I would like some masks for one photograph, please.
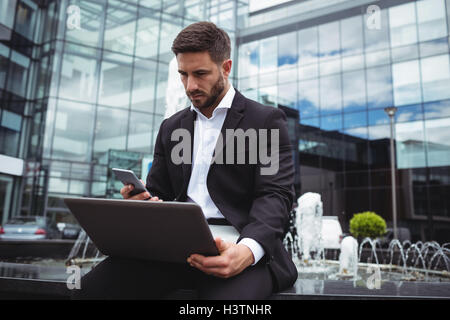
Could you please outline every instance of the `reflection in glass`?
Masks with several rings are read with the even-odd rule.
[[[361,54],[363,50],[363,35],[362,18],[359,14],[357,16],[341,20],[341,37],[342,55],[344,56]]]
[[[94,47],[101,47],[100,43],[103,36],[101,33],[101,26],[104,25],[104,21],[105,3],[85,0],[80,0],[78,1],[71,1],[70,5],[77,5],[80,9],[79,13],[80,15],[80,23],[79,28],[75,25],[69,28],[66,28],[66,40]],[[77,14],[76,12],[71,14]],[[76,19],[73,20],[75,23]]]
[[[423,121],[412,121],[405,123],[396,123],[395,128],[396,153],[397,167],[401,169],[404,168],[413,168],[424,167],[426,166],[425,153],[424,133],[423,126]]]
[[[447,26],[445,12],[446,12],[444,0],[424,0],[417,2],[418,29],[419,33],[419,41],[425,41],[439,38],[447,36]]]
[[[171,50],[171,48],[173,41],[177,35],[182,29],[181,24],[181,18],[177,18],[164,14],[163,13],[163,17],[159,34],[159,59],[164,62],[169,63],[173,57],[173,53]]]
[[[383,107],[392,106],[393,102],[392,83],[391,66],[380,66],[382,67],[371,68],[366,70],[367,82],[367,94],[368,108],[379,108]]]
[[[63,56],[60,85],[59,96],[63,98],[88,102],[95,102],[97,94],[97,70],[96,72],[99,56],[98,58],[99,51],[92,49],[91,51],[91,55],[80,55],[74,52],[80,46],[74,46],[70,52],[65,52]]]
[[[294,82],[293,83],[289,83],[283,84],[278,86],[278,104],[281,105],[290,107],[295,109],[297,100],[297,84],[298,83]]]
[[[425,119],[439,118],[450,117],[450,100],[445,100],[443,101],[439,101],[427,103],[424,104],[424,113]]]
[[[240,77],[254,76],[258,74],[259,62],[259,43],[257,40],[256,42],[252,42],[241,45],[239,49],[239,60],[238,66],[239,68],[238,72]]]
[[[367,126],[367,112],[365,111],[363,112],[356,112],[344,113],[344,128],[363,127]]]
[[[440,119],[431,119],[425,121],[425,129],[427,140],[427,161],[428,166],[450,166],[450,130],[448,130],[450,121],[450,118],[442,118]]]
[[[419,105],[407,106],[398,108],[396,113],[395,116],[395,122],[406,122],[410,121],[423,120],[423,115],[422,108],[421,104],[417,104]]]
[[[106,21],[104,40],[104,49],[132,55],[134,50],[136,20],[137,10],[137,6],[117,0],[109,0]]]
[[[389,31],[387,11],[385,8],[380,11],[380,28],[373,28],[369,29],[366,25],[363,29],[364,31],[364,40],[365,48],[366,52],[385,49],[389,47]],[[367,22],[369,17],[367,13],[364,16],[364,22]]]
[[[62,100],[59,100],[54,124],[55,128],[52,149],[52,159],[64,159],[74,161],[89,162],[91,158],[91,147],[90,143],[93,132],[94,112],[94,107],[91,105]]]
[[[149,58],[156,58],[158,47],[158,34],[160,21],[159,20],[159,13],[140,7],[139,12],[139,20],[137,21],[136,44],[135,52],[137,56]]]
[[[326,60],[339,58],[341,52],[340,43],[340,33],[336,31],[339,30],[339,21],[328,23],[319,26],[319,40],[320,60],[322,61]]]
[[[16,19],[15,23],[14,30],[32,41],[33,39],[35,28],[35,23],[37,16],[38,9],[38,5],[31,1],[20,1],[17,7],[16,15]],[[13,10],[9,12],[15,12]]]
[[[128,139],[127,148],[128,151],[136,151],[144,153],[150,153],[152,135],[153,115],[143,113],[135,112],[130,112],[130,125],[128,134],[127,139]]]
[[[421,59],[421,70],[423,93],[423,98],[424,102],[429,101],[437,100],[441,100],[450,98],[450,77],[449,54],[437,56]]]
[[[298,93],[298,108],[300,112],[300,119],[307,118],[318,115],[319,111],[319,83],[318,79],[311,79],[313,80],[301,81],[299,82]]]
[[[343,105],[344,111],[349,111],[366,110],[366,84],[364,70],[358,70],[360,71],[348,72],[343,74]]]
[[[299,49],[299,65],[306,65],[314,63],[318,63],[319,52],[318,49],[318,27],[311,27],[311,28],[300,30],[298,33],[299,43],[298,41]]]
[[[397,63],[392,65],[392,71],[394,94],[394,104],[397,106],[416,103],[421,101],[421,94],[420,79],[419,64],[418,60],[413,60],[407,62]]]
[[[276,71],[277,66],[278,62],[277,55],[277,37],[272,37],[260,41],[260,73],[270,72],[272,71]]]
[[[416,19],[415,2],[413,2],[389,8],[389,21],[391,41],[391,47],[412,44],[417,42],[417,34]]]
[[[127,108],[129,105],[132,69],[131,66],[132,62],[132,58],[127,56],[116,54],[108,54],[108,56],[104,56],[101,67],[100,85],[99,104]]]
[[[143,111],[148,112],[153,112],[155,97],[154,99],[155,93],[156,69],[156,62],[149,60],[139,59],[135,59],[134,66],[132,99],[131,108],[135,110]]]
[[[285,34],[278,36],[278,67],[286,66],[290,65],[294,65],[298,62],[297,44],[297,33],[295,32]]]
[[[102,156],[110,150],[112,149],[121,150],[125,150],[126,146],[126,138],[128,123],[128,112],[124,110],[102,107],[98,107],[95,128],[94,155],[94,159],[100,159],[102,164],[104,160]]]
[[[259,98],[259,102],[265,105],[272,106],[277,106],[277,86],[274,86],[270,87],[260,88],[259,93],[260,91]]]
[[[342,114],[337,114],[337,115],[321,117],[321,123],[320,127],[322,130],[331,131],[337,131],[342,130]]]
[[[342,110],[341,87],[341,77],[338,73],[338,75],[332,75],[334,76],[322,77],[320,79],[320,102],[321,114],[326,114],[339,112]]]

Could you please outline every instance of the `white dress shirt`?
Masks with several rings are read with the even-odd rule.
[[[202,209],[206,219],[211,218],[225,218],[211,199],[207,186],[207,176],[215,147],[228,111],[231,107],[232,102],[236,92],[231,84],[226,94],[214,110],[211,118],[207,118],[195,107],[191,103],[191,111],[194,110],[197,114],[194,126],[194,137],[193,156],[192,171],[187,191],[188,201],[197,203]],[[243,238],[239,243],[247,246],[252,251],[254,258],[254,265],[265,255],[264,250],[258,242],[250,238]]]

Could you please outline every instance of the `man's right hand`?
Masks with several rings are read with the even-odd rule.
[[[134,189],[134,185],[128,184],[130,185],[125,185],[120,191],[120,192],[124,199],[131,200],[139,200],[158,201],[162,201],[164,200],[160,200],[157,196],[153,197],[150,197],[150,195],[148,192],[144,192],[137,194],[133,196],[130,196],[130,192]],[[143,182],[142,179],[141,182]]]

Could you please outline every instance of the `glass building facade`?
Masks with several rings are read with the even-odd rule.
[[[345,229],[354,213],[371,210],[392,222],[389,137],[390,125],[384,107],[396,106],[395,126],[398,226],[410,228],[413,240],[449,241],[450,219],[450,64],[449,58],[450,0],[403,1],[399,0],[320,0],[268,1],[228,0],[67,0],[57,1],[7,0],[0,3],[0,156],[9,161],[24,162],[22,173],[12,173],[0,166],[1,219],[20,214],[52,215],[59,221],[69,221],[71,217],[61,199],[66,196],[117,197],[120,184],[111,177],[111,167],[128,167],[144,177],[152,160],[153,144],[165,111],[169,64],[173,57],[170,49],[173,39],[182,28],[195,21],[210,20],[229,32],[232,42],[233,73],[231,81],[236,88],[248,97],[274,107],[287,107],[300,112],[298,147],[301,192],[319,192],[324,203],[324,215],[337,215]]]

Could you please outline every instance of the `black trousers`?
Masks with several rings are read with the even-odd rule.
[[[77,299],[162,299],[170,296],[170,294],[179,289],[195,289],[198,293],[198,299],[219,300],[223,299],[230,300],[259,300],[268,298],[272,294],[273,288],[272,278],[268,267],[263,258],[255,265],[247,268],[239,274],[228,279],[224,279],[205,274],[199,270],[192,267],[187,263],[183,264],[120,259],[108,257],[84,276],[81,280],[81,290],[74,290],[72,298]]]

